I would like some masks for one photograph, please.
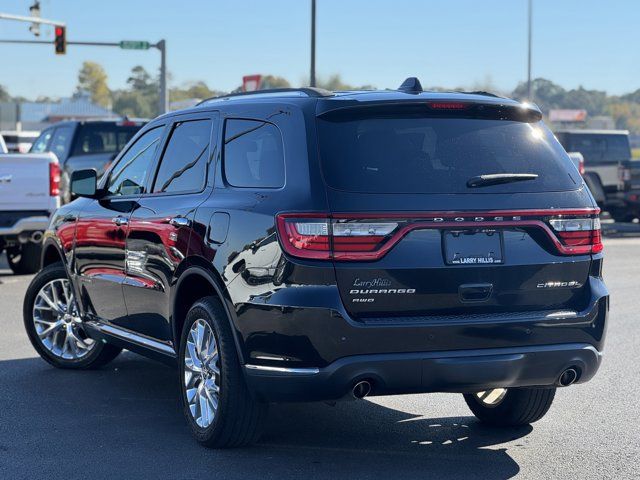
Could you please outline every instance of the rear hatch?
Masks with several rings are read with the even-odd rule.
[[[55,200],[58,194],[59,171],[56,156],[50,153],[43,154],[14,154],[0,155],[0,211],[48,211],[55,207]]]
[[[436,102],[420,104],[349,108],[321,115],[317,122],[320,155],[330,211],[328,215],[291,213],[278,219],[286,250],[293,255],[334,261],[337,283],[345,307],[351,316],[371,321],[396,317],[420,319],[425,316],[492,315],[581,309],[589,299],[588,282],[592,253],[601,251],[599,218],[579,174],[560,145],[535,115],[525,116],[518,107],[494,109],[462,102]]]

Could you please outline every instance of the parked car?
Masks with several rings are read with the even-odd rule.
[[[30,150],[31,146],[40,133],[39,131],[2,131],[0,134],[3,138],[9,153],[26,153]]]
[[[568,152],[568,156],[573,162],[575,166],[578,170],[581,176],[583,176],[585,183],[589,188],[594,198],[599,206],[603,206],[607,200],[601,183],[595,180],[595,178],[593,174],[586,175],[583,155],[579,152]]]
[[[8,153],[8,150],[5,141],[4,143],[4,139],[0,133],[0,154],[4,154]]]
[[[58,368],[93,369],[113,360],[122,347],[177,366],[185,418],[198,441],[209,447],[239,446],[259,437],[269,402],[335,400],[373,395],[437,392],[461,392],[474,415],[487,424],[516,426],[540,420],[551,406],[557,387],[586,382],[594,376],[602,358],[609,299],[602,277],[602,247],[597,205],[563,148],[546,128],[536,107],[481,93],[423,92],[417,79],[409,79],[396,91],[331,92],[308,88],[238,94],[206,101],[194,109],[166,114],[150,122],[134,138],[98,183],[95,170],[74,171],[70,187],[79,199],[57,210],[44,237],[43,269],[27,289],[23,316],[28,336],[42,358]]]
[[[629,221],[640,216],[640,162],[633,161],[629,141],[629,132],[622,130],[585,130],[576,129],[556,131],[556,136],[568,152],[578,152],[582,154],[584,161],[585,172],[583,176],[594,194],[599,190],[604,191],[605,200],[597,199],[601,207],[607,210],[616,221]]]
[[[57,158],[51,153],[43,154],[12,154],[0,155],[0,253],[6,252],[9,265],[13,272],[19,274],[33,273],[39,270],[41,261],[41,249],[43,234],[49,223],[49,216],[59,207],[59,189],[60,171]]]
[[[67,204],[72,198],[69,188],[69,179],[74,170],[94,168],[100,177],[115,157],[142,126],[147,121],[123,119],[125,120],[68,121],[57,123],[44,130],[31,147],[30,153],[53,152],[58,158],[62,169],[60,190],[62,202]]]

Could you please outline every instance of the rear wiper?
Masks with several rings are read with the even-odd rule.
[[[538,174],[527,174],[505,173],[499,174],[489,174],[472,177],[467,182],[467,187],[472,188],[509,183],[516,182],[534,180],[538,178]]]

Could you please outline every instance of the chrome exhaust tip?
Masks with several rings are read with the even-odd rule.
[[[371,384],[368,380],[363,380],[356,383],[353,388],[352,393],[354,398],[358,399],[362,399],[366,397],[371,391]]]
[[[43,232],[39,231],[38,231],[31,233],[30,240],[34,243],[41,243],[43,238]]]
[[[560,376],[558,380],[558,385],[562,387],[566,387],[572,385],[578,378],[578,373],[576,369],[572,367],[565,370]]]

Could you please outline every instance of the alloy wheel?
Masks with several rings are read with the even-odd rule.
[[[208,428],[213,422],[218,410],[220,390],[220,368],[218,347],[212,328],[204,319],[198,319],[192,325],[189,331],[184,356],[184,381],[186,398],[192,417],[197,425],[202,428]]]
[[[55,279],[45,284],[38,293],[35,300],[32,314],[36,332],[40,342],[47,351],[56,357],[66,360],[78,360],[89,354],[96,347],[96,342],[87,336],[84,330],[74,297],[70,282],[66,279]]]

